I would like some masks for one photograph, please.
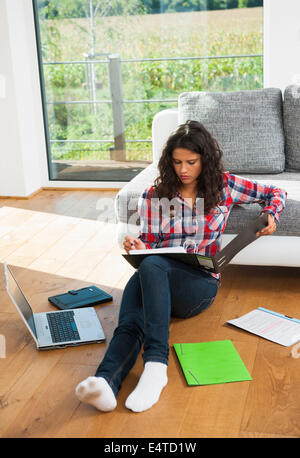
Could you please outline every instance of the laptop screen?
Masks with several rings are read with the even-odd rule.
[[[10,269],[5,262],[4,267],[7,290],[16,306],[17,306],[19,311],[23,317],[24,320],[27,324],[34,336],[37,336],[37,334],[34,321],[33,312],[27,300],[21,290]]]

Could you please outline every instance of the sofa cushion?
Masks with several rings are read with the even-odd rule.
[[[286,146],[286,170],[290,171],[295,170],[300,170],[300,85],[291,85],[286,88],[284,93],[283,112],[284,127]]]
[[[218,142],[224,154],[223,158],[224,168],[234,173],[280,173],[285,169],[284,136],[282,113],[282,94],[280,89],[272,88],[266,89],[245,91],[212,93],[208,92],[184,92],[179,97],[179,124],[183,123],[189,120],[195,120],[202,123]]]
[[[285,208],[279,217],[280,221],[274,236],[300,236],[300,172],[283,172],[282,174],[266,175],[263,176],[258,174],[242,174],[245,178],[256,181],[262,184],[266,184],[273,185],[285,190],[287,193],[287,199]],[[251,220],[255,219],[259,214],[264,205],[253,203],[249,204],[235,205],[232,209],[224,233],[227,234],[236,234],[243,230]]]

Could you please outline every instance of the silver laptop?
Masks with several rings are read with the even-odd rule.
[[[4,261],[4,271],[7,291],[13,303],[16,307],[35,342],[38,350],[62,348],[76,345],[101,342],[105,340],[105,336],[102,327],[95,310],[92,306],[79,309],[47,312],[34,314],[30,305],[13,275],[9,266]]]

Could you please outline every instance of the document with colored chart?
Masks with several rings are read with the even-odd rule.
[[[291,346],[300,340],[300,319],[294,318],[260,307],[238,318],[227,321],[227,323],[233,325],[271,341],[284,346]]]

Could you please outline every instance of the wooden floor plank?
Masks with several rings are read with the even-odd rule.
[[[0,433],[2,437],[11,437],[6,431],[10,426],[14,432],[13,437],[25,437],[16,433],[16,426],[17,418],[27,404],[31,402],[37,387],[49,375],[61,356],[56,350],[49,353],[41,352],[37,352],[31,341],[22,350],[18,352],[16,356],[1,375],[1,382],[2,390],[1,401],[2,405],[1,416],[5,419],[1,425]]]
[[[94,221],[81,220],[72,222],[74,218],[70,218],[70,228],[61,230],[62,234],[59,238],[58,235],[59,233],[55,227],[55,234],[47,232],[48,233],[41,234],[38,241],[33,241],[31,240],[26,249],[34,253],[34,259],[28,266],[34,269],[46,271],[50,273],[57,273],[64,264],[71,259],[86,242],[86,240],[93,236],[96,232],[97,228]],[[52,237],[48,246],[45,250],[40,249],[39,240],[43,239],[47,241],[47,237]],[[34,251],[37,245],[37,252]],[[20,253],[15,253],[13,254],[17,255]]]
[[[247,401],[245,405],[244,417],[241,427],[241,431],[246,433],[253,432],[264,434],[274,434],[292,437],[300,437],[300,407],[299,403],[300,395],[300,375],[299,360],[291,357],[290,349],[278,345],[275,352],[274,343],[266,341],[260,341],[253,372],[253,376],[256,381],[263,381],[263,383],[255,383],[250,386]]]
[[[1,260],[6,259],[9,263],[26,267],[30,265],[34,260],[47,250],[50,250],[52,245],[56,243],[61,238],[77,224],[76,219],[62,216],[55,216],[43,213],[38,215],[32,213],[35,218],[39,218],[39,224],[31,224],[27,225],[19,223],[19,226],[17,230],[17,237],[15,237],[15,230],[12,230],[12,240],[7,244],[3,243],[0,249],[0,256]],[[17,215],[21,210],[17,210]]]
[[[44,190],[33,197],[29,199],[15,199],[11,198],[6,200],[0,199],[0,206],[3,205],[15,208],[19,208],[31,210],[51,213],[55,213],[61,215],[65,215],[79,200],[85,196],[86,192],[81,190],[73,191],[71,192],[63,190]],[[81,216],[79,215],[73,215],[76,216]]]
[[[14,413],[15,417],[14,422],[9,427],[5,429],[3,436],[8,438],[15,437],[29,438],[32,437],[55,437],[58,431],[68,422],[79,403],[78,399],[74,395],[74,388],[79,381],[87,376],[88,366],[61,364],[57,363],[53,369],[49,365],[43,377],[38,380],[34,378],[31,383],[32,391],[32,396],[23,405],[21,409]],[[26,381],[24,376],[20,381],[18,389],[22,390]],[[32,370],[28,375],[34,376],[37,371],[32,366]],[[52,352],[52,358],[58,357]]]
[[[180,437],[238,437],[240,430],[240,424],[243,418],[244,406],[252,381],[241,382],[194,387],[190,404],[185,420],[181,427],[180,433]],[[252,372],[253,365],[256,353],[256,346],[252,345],[250,349],[247,343],[233,340],[233,343],[250,373]]]

